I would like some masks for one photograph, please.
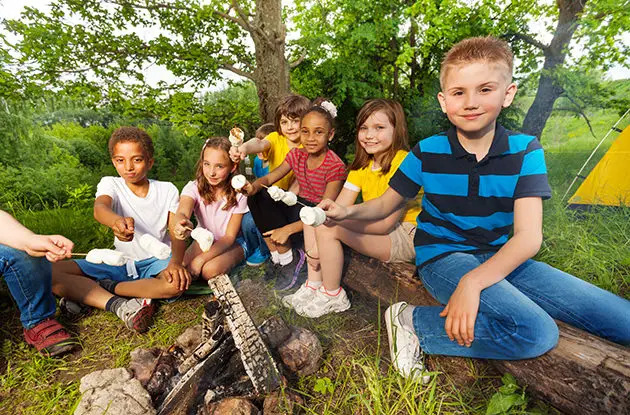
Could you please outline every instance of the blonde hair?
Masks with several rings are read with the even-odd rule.
[[[356,123],[357,134],[355,138],[355,143],[356,153],[355,158],[348,170],[358,170],[368,166],[373,156],[369,155],[360,144],[358,137],[359,129],[374,112],[383,111],[394,128],[394,134],[390,148],[385,153],[383,158],[380,163],[382,173],[387,174],[391,167],[391,163],[399,150],[409,150],[408,135],[407,125],[404,111],[400,103],[394,100],[388,99],[373,99],[364,103],[357,116]]]
[[[446,54],[441,64],[440,73],[440,85],[444,88],[444,81],[450,65],[452,66],[479,61],[504,64],[507,68],[508,82],[511,81],[513,68],[513,54],[507,42],[492,36],[475,37],[464,39],[453,46]]]

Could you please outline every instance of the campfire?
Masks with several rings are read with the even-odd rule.
[[[228,398],[237,397],[237,405],[250,405],[253,413],[259,412],[252,402],[259,402],[288,383],[280,370],[288,370],[302,375],[313,373],[317,370],[322,353],[321,346],[315,335],[302,328],[291,328],[278,317],[269,318],[257,329],[227,275],[223,275],[208,281],[214,295],[204,306],[201,329],[188,338],[186,346],[176,344],[167,349],[139,349],[133,352],[130,368],[134,378],[124,369],[113,369],[123,371],[124,381],[138,381],[148,395],[146,404],[141,405],[137,412],[129,409],[130,402],[121,402],[126,399],[139,400],[137,396],[118,392],[129,390],[128,386],[113,386],[114,394],[105,398],[93,396],[101,392],[92,390],[81,381],[81,391],[85,394],[75,414],[85,414],[102,407],[106,402],[108,406],[119,401],[126,414],[149,413],[161,415],[174,414],[205,414],[220,413],[211,409]],[[275,393],[272,405],[279,406],[279,400]],[[103,381],[99,379],[99,384],[94,389],[104,388]],[[287,413],[283,410],[274,413]]]

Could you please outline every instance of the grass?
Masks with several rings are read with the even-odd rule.
[[[428,363],[434,374],[429,384],[423,386],[405,380],[394,372],[389,364],[387,341],[380,322],[381,309],[367,299],[353,298],[353,308],[347,312],[312,320],[300,317],[282,307],[273,295],[266,297],[252,296],[258,304],[250,310],[255,321],[260,322],[271,315],[280,315],[289,324],[305,327],[317,334],[324,348],[324,363],[316,374],[296,379],[291,389],[302,396],[304,414],[484,414],[491,399],[501,385],[500,375],[472,360],[466,360],[454,370],[449,359],[428,358]],[[73,412],[80,398],[79,379],[93,370],[126,366],[129,361],[129,352],[138,347],[167,347],[188,327],[198,323],[205,297],[196,297],[179,301],[161,308],[152,328],[144,335],[131,334],[111,313],[97,312],[78,321],[61,320],[82,340],[82,351],[59,360],[40,356],[22,341],[18,316],[6,289],[0,289],[0,316],[3,320],[0,362],[0,414],[65,414]],[[553,198],[545,203],[544,245],[536,258],[630,299],[630,210],[614,209],[576,214],[566,209],[560,198],[598,140],[592,137],[581,120],[570,117],[553,116],[547,124],[541,140],[546,151]],[[75,242],[75,251],[84,252],[93,247],[111,246],[112,232],[93,221],[91,209],[54,209],[38,212],[22,211],[14,212],[25,225],[40,233],[63,233]],[[599,139],[616,120],[617,115],[594,111],[591,115]],[[546,413],[554,411],[528,397],[524,405],[510,409],[509,413]],[[241,278],[260,279],[258,270],[243,268]],[[614,139],[614,134],[600,150],[593,163],[599,160]]]

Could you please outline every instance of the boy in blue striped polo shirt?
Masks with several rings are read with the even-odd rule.
[[[424,380],[421,353],[509,360],[531,358],[541,355],[555,346],[558,339],[557,319],[621,344],[630,344],[630,302],[543,263],[531,259],[539,250],[542,240],[542,200],[551,197],[543,151],[539,141],[534,137],[508,131],[496,123],[500,111],[511,104],[517,89],[512,80],[512,54],[506,42],[491,37],[463,39],[445,55],[440,74],[442,91],[438,94],[439,103],[454,127],[448,131],[422,140],[413,148],[390,181],[390,187],[381,197],[359,205],[344,207],[327,200],[320,203],[329,218],[372,220],[386,217],[423,188],[425,193],[415,235],[416,263],[419,275],[428,291],[445,306],[412,306],[405,303],[394,303],[385,313],[392,363],[403,376]]]

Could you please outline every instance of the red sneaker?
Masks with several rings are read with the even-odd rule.
[[[48,356],[57,356],[68,352],[74,349],[77,345],[77,341],[53,318],[49,318],[39,323],[32,328],[23,330],[24,336],[27,343],[33,346],[41,353]]]

